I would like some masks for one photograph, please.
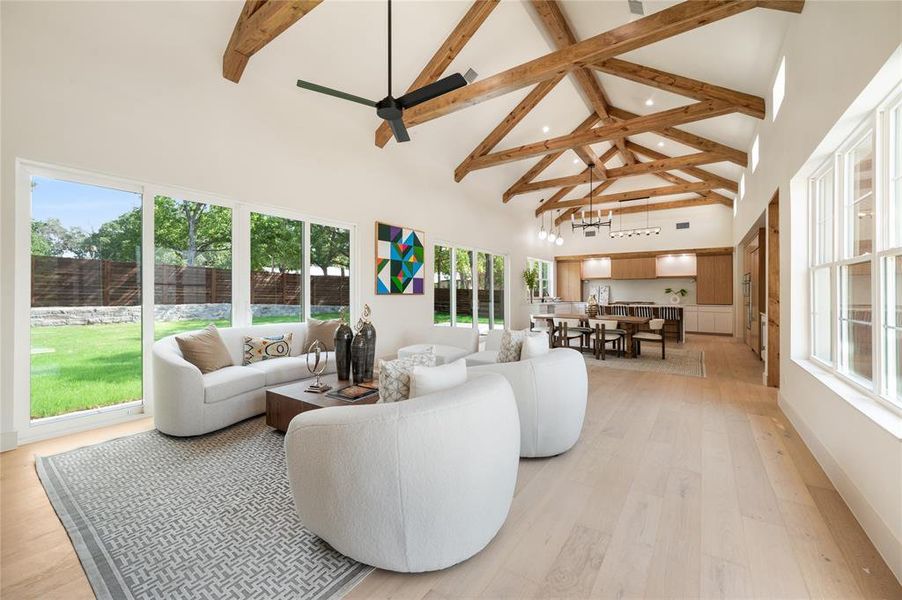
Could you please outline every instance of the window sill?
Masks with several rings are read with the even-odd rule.
[[[826,369],[813,360],[809,359],[793,359],[794,363],[800,367],[876,424],[902,442],[902,411],[889,406],[882,400],[878,400],[869,394],[862,391],[836,374]]]

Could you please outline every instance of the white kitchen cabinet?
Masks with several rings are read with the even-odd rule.
[[[732,306],[710,305],[699,305],[684,308],[685,330],[690,332],[729,335],[733,335],[733,327],[734,315]]]

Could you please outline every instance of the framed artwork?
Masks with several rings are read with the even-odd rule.
[[[424,255],[425,241],[423,231],[376,222],[376,295],[424,295],[425,275],[425,259]]]

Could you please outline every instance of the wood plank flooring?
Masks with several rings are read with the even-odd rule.
[[[468,561],[440,572],[409,575],[375,571],[348,595],[352,598],[666,598],[902,598],[902,589],[800,438],[776,405],[776,391],[760,384],[762,365],[745,345],[728,338],[690,336],[685,346],[706,351],[707,379],[596,368],[591,370],[589,407],[581,440],[569,453],[549,459],[522,459],[514,502],[505,526],[485,550]],[[93,596],[66,534],[50,506],[34,471],[34,456],[50,454],[151,428],[150,419],[30,445],[0,455],[0,595],[3,599],[34,598],[87,599]]]

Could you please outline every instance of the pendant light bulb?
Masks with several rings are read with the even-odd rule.
[[[539,231],[538,236],[540,240],[545,240],[548,235],[543,226],[541,230]]]
[[[554,243],[557,238],[557,237],[553,231],[552,231],[547,235],[547,239],[550,243]]]
[[[563,244],[563,238],[559,236],[558,235],[555,242],[557,246],[562,246]]]

